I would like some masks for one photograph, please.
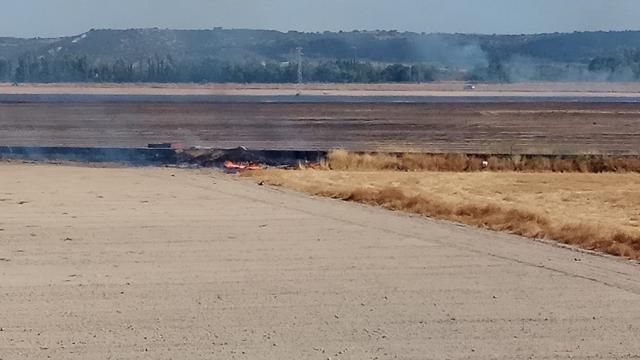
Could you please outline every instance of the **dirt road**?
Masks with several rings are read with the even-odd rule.
[[[168,169],[110,169],[0,164],[0,358],[5,359],[171,359],[473,359],[638,358],[640,352],[640,265],[574,251],[511,236],[479,231],[456,225],[406,216],[359,205],[309,197],[209,172]]]
[[[476,91],[466,91],[464,82],[451,81],[419,84],[410,83],[400,84],[389,83],[383,84],[337,84],[333,83],[285,84],[190,84],[186,83],[174,84],[151,83],[145,84],[100,84],[96,83],[62,84],[22,84],[18,86],[8,83],[0,83],[0,94],[35,94],[39,95],[62,94],[89,95],[165,95],[192,96],[197,95],[218,96],[222,95],[243,96],[276,96],[300,94],[314,96],[341,96],[356,97],[377,96],[400,97],[480,97],[495,96],[518,97],[586,97],[604,98],[613,96],[623,98],[637,98],[640,94],[640,86],[636,83],[615,83],[607,82],[587,83],[583,82],[577,83],[541,82],[500,84],[477,84]]]

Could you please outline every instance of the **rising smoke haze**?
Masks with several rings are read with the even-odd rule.
[[[407,0],[385,1],[345,0],[186,0],[179,2],[168,0],[58,0],[23,0],[7,2],[0,13],[0,81],[25,82],[194,82],[288,83],[297,81],[296,47],[304,48],[305,79],[312,82],[420,82],[440,80],[500,82],[542,81],[640,81],[640,32],[627,31],[640,28],[640,2],[633,0],[486,0]]]
[[[449,80],[489,82],[556,81],[640,81],[640,32],[593,32],[523,35],[427,34],[392,31],[366,31],[313,33],[260,30],[231,30],[219,28],[210,30],[173,30],[165,29],[93,30],[73,36],[51,39],[0,38],[0,81],[22,83],[88,82],[105,83],[149,82],[172,83],[292,83],[298,81],[296,48],[303,48],[304,82],[365,83],[396,82],[423,82]]]

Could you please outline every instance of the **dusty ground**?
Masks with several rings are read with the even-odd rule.
[[[69,104],[51,103],[26,104],[0,103],[0,145],[25,146],[144,146],[152,142],[180,142],[190,145],[221,147],[245,146],[256,149],[294,149],[299,150],[343,148],[367,151],[410,151],[484,153],[542,153],[546,154],[599,153],[639,154],[640,150],[640,106],[636,104],[552,104],[546,103],[496,104],[234,104],[164,103]]]
[[[441,82],[439,83],[411,84],[306,84],[302,85],[292,84],[207,84],[203,85],[193,84],[22,84],[18,87],[8,83],[0,83],[0,94],[87,94],[154,95],[290,95],[301,91],[306,95],[361,96],[522,96],[530,97],[541,96],[581,96],[606,97],[614,95],[621,97],[637,97],[640,92],[640,85],[636,83],[550,83],[478,84],[476,91],[464,91],[464,82]]]
[[[103,359],[107,358],[200,359],[223,358],[252,359],[474,359],[637,358],[640,354],[640,265],[577,252],[527,240],[336,201],[311,198],[212,173],[166,169],[106,169],[0,164],[0,352],[2,359]]]

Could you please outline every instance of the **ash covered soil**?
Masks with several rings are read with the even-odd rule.
[[[363,104],[331,103],[303,104],[271,103],[213,103],[120,102],[116,103],[0,103],[0,144],[11,146],[114,146],[137,147],[156,142],[176,142],[191,146],[205,146],[227,148],[242,146],[255,149],[324,150],[335,148],[365,151],[407,151],[489,153],[573,154],[586,153],[613,154],[637,154],[640,150],[640,108],[637,104],[571,103],[553,103]]]
[[[640,355],[638,336],[640,316],[640,266],[630,262],[578,252],[524,239],[332,200],[312,198],[208,171],[153,168],[94,168],[0,163],[0,354],[7,359],[63,358],[68,359],[138,358],[337,359],[422,359],[426,357],[455,359],[524,358],[633,358]]]

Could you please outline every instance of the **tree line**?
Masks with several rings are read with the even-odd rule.
[[[177,61],[169,55],[150,57],[135,61],[117,60],[97,63],[84,56],[39,57],[25,53],[14,62],[0,58],[0,81],[22,83],[88,82],[107,83],[155,82],[162,83],[294,83],[298,80],[297,74],[298,64],[294,62],[254,61],[232,62],[215,59],[187,60]],[[490,57],[486,65],[476,67],[468,71],[438,68],[429,64],[389,64],[352,60],[307,61],[303,65],[303,78],[305,82],[348,83],[420,83],[441,80],[458,80],[484,82],[547,81],[591,81],[595,80],[612,81],[640,81],[640,50],[626,50],[604,57],[596,57],[587,64],[532,64],[512,59],[505,60],[497,56]]]
[[[113,82],[117,83],[136,82],[154,82],[163,83],[182,82],[205,83],[293,83],[297,81],[298,64],[289,62],[259,61],[248,61],[235,63],[214,59],[206,59],[198,61],[177,61],[170,56],[156,56],[132,62],[119,59],[112,62],[92,63],[87,56],[68,56],[53,58],[24,55],[14,64],[4,59],[0,59],[0,80],[19,83],[28,82],[52,83],[59,82]],[[308,82],[365,83],[388,82],[427,82],[434,81],[441,71],[430,65],[422,64],[412,65],[394,64],[386,65],[350,60],[323,61],[305,62],[303,68],[304,81]]]

